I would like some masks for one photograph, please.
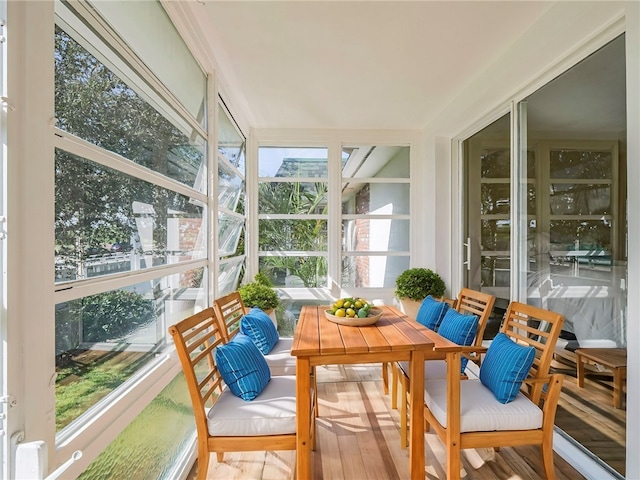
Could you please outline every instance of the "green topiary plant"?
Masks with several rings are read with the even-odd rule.
[[[408,298],[416,301],[420,301],[430,295],[435,298],[439,298],[443,296],[445,291],[445,284],[441,277],[430,269],[424,268],[410,268],[399,275],[396,280],[396,289],[395,293],[398,298]]]
[[[267,276],[262,273],[257,273],[254,277],[254,281],[248,283],[238,288],[238,291],[246,307],[250,308],[255,306],[265,310],[275,309],[279,303],[279,298],[277,292],[273,287]]]

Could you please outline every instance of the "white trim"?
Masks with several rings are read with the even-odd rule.
[[[206,193],[202,193],[187,185],[155,172],[120,155],[109,151],[95,145],[74,135],[54,127],[54,146],[65,151],[108,167],[136,178],[200,201],[205,205],[207,201],[207,197]]]

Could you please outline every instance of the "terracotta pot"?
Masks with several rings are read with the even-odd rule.
[[[270,317],[276,328],[277,330],[278,325],[275,309],[267,309],[263,311]]]

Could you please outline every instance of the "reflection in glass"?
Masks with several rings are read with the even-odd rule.
[[[605,220],[551,220],[550,225],[550,245],[552,250],[580,250],[597,251],[602,250],[611,251],[611,221]]]
[[[388,251],[409,251],[410,245],[410,220],[390,219],[358,218],[354,219],[343,220],[342,224],[343,236],[343,251],[354,252],[377,251],[381,252]]]
[[[237,288],[240,274],[244,265],[244,258],[224,262],[220,264],[218,276],[218,296],[222,296],[232,292]]]
[[[612,179],[612,156],[610,151],[601,151],[558,149],[550,151],[550,177],[553,179]]]
[[[296,251],[327,251],[327,220],[322,219],[314,220],[269,220],[261,219],[259,222],[259,250],[264,252],[293,250]]]
[[[510,214],[510,181],[503,183],[481,183],[481,214]],[[536,211],[536,205],[535,186],[532,184],[528,184],[528,215],[534,215]]]
[[[56,394],[56,420],[57,430],[62,429],[131,377],[155,357],[166,345],[167,327],[206,306],[206,285],[203,267],[185,272],[58,304],[55,308]]]
[[[233,255],[237,250],[239,242],[244,226],[244,218],[230,215],[220,212],[218,222],[219,229],[218,236],[218,255],[223,256]]]
[[[341,284],[343,288],[391,288],[395,287],[395,281],[398,275],[403,271],[409,268],[409,256],[383,256],[365,255],[351,256],[342,256],[342,277]]]
[[[55,106],[56,126],[83,139],[163,175],[204,192],[207,184],[197,179],[206,177],[204,158],[205,140],[191,132],[184,132],[157,111],[131,88],[60,28],[56,26],[55,41]]]
[[[217,131],[218,139],[218,151],[234,166],[239,170],[241,174],[245,175],[245,141],[232,122],[224,108],[220,107],[218,110],[218,127]]]
[[[328,153],[326,148],[321,148],[303,147],[299,148],[277,147],[260,147],[258,153],[258,161],[259,177],[311,178],[327,178],[328,174]]]
[[[307,183],[293,182],[261,182],[259,185],[259,214],[326,214],[327,202],[327,194],[328,184],[324,182]]]
[[[234,172],[227,168],[224,164],[220,163],[218,170],[218,206],[235,212],[245,191],[244,180]]]
[[[195,435],[195,427],[190,398],[182,372],[139,414],[136,418],[88,467],[77,479],[82,480],[101,480],[107,478],[117,479],[152,478],[160,480],[173,480],[174,468]]]
[[[344,179],[353,178],[409,178],[410,158],[410,148],[405,146],[379,146],[365,145],[363,146],[345,146],[342,150],[342,175]]]
[[[314,288],[327,286],[327,258],[324,256],[301,256],[290,254],[286,256],[262,256],[259,260],[259,271],[265,273],[271,281],[274,287],[299,287]]]
[[[201,202],[135,178],[60,150],[55,151],[55,281],[60,282],[146,268],[204,257],[206,253],[203,236],[205,227]]]
[[[552,215],[608,215],[612,213],[611,208],[611,186],[607,184],[566,184],[552,183],[550,186],[550,207]]]
[[[409,183],[361,183],[345,182],[343,185],[342,196],[342,214],[381,215],[409,215]]]

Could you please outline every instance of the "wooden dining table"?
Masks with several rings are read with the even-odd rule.
[[[383,316],[372,326],[352,326],[333,323],[325,317],[326,306],[303,306],[295,332],[291,354],[296,357],[297,433],[297,480],[311,479],[311,459],[312,443],[311,434],[312,410],[311,406],[312,374],[317,366],[324,365],[409,361],[410,379],[409,469],[411,479],[425,479],[424,420],[424,361],[433,358],[444,358],[448,355],[459,355],[460,347],[406,316],[393,306],[379,306]]]

